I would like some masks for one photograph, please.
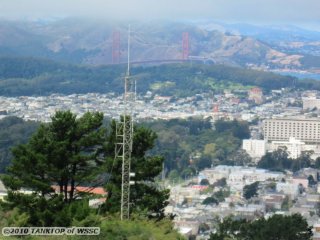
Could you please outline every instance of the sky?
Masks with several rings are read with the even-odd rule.
[[[219,21],[271,24],[279,23],[304,25],[318,27],[320,24],[320,0],[0,0],[0,18],[19,19],[31,19],[57,17],[89,17],[121,20],[132,19],[144,20],[159,19],[173,20],[186,19],[190,20],[205,19],[214,19]]]

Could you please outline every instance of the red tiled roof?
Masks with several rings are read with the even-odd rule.
[[[105,195],[108,193],[103,189],[105,188],[99,187],[94,187],[96,188],[89,187],[77,186],[75,189],[75,191],[80,192],[95,194],[100,195]],[[59,191],[60,189],[60,187],[56,185],[52,185],[54,186],[50,186],[56,191]],[[68,186],[67,191],[69,192],[71,190],[71,186]]]

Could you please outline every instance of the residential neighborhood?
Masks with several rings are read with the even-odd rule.
[[[296,175],[291,172],[274,172],[254,167],[226,166],[219,165],[213,168],[206,169],[200,172],[197,176],[171,186],[170,204],[166,209],[166,213],[175,215],[175,225],[184,235],[194,235],[200,231],[199,239],[204,239],[208,238],[212,230],[222,219],[231,215],[238,218],[244,218],[248,220],[253,220],[262,216],[268,217],[274,214],[289,215],[295,213],[299,213],[308,220],[309,225],[314,226],[314,239],[319,239],[320,233],[317,229],[319,225],[320,203],[320,185],[313,185],[310,181],[310,175],[316,179],[319,177],[320,170],[308,168],[300,170]],[[248,192],[245,186],[251,186],[257,183],[257,187],[253,191],[252,195],[247,196]]]
[[[174,223],[179,232],[186,236],[197,235],[199,239],[208,239],[211,232],[222,219],[231,215],[237,217],[252,220],[262,216],[268,217],[274,214],[289,215],[295,213],[299,213],[307,219],[309,225],[314,226],[314,239],[320,239],[319,221],[320,209],[320,186],[318,182],[320,174],[319,169],[304,168],[297,172],[285,171],[272,171],[256,168],[257,164],[266,153],[285,149],[291,159],[296,159],[307,152],[314,161],[320,156],[320,121],[317,117],[319,113],[320,103],[319,92],[282,89],[264,93],[258,88],[254,88],[247,91],[226,91],[222,94],[211,95],[207,94],[198,94],[192,97],[179,98],[155,95],[150,91],[143,95],[137,96],[134,107],[130,108],[136,121],[146,121],[154,119],[168,119],[198,117],[211,120],[213,130],[215,121],[221,119],[246,121],[250,123],[251,138],[243,140],[242,148],[253,159],[249,166],[213,166],[198,172],[196,176],[188,176],[181,182],[168,182],[166,186],[170,189],[170,203],[165,212],[174,216]],[[69,109],[80,116],[89,111],[102,111],[107,118],[118,118],[124,110],[123,96],[112,93],[105,94],[92,93],[67,95],[53,94],[46,97],[42,96],[24,97],[0,97],[0,117],[15,116],[28,120],[44,122],[50,122],[50,117],[58,110]],[[6,189],[0,184],[0,198],[6,195]],[[98,207],[100,203],[98,198],[89,204]]]

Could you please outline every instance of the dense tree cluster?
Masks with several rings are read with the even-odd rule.
[[[157,138],[153,139],[155,146],[146,152],[163,156],[165,160],[165,168],[171,180],[176,180],[180,177],[184,179],[195,175],[197,170],[200,170],[213,164],[243,165],[247,165],[251,163],[251,158],[244,152],[240,150],[241,143],[241,139],[248,137],[249,133],[248,123],[236,121],[217,121],[213,130],[211,121],[193,118],[187,120],[175,119],[167,121],[160,120],[141,123],[144,127],[151,128],[157,134]],[[17,118],[6,118],[0,121],[0,154],[3,154],[0,163],[0,170],[4,170],[6,166],[10,163],[12,156],[10,152],[10,148],[17,144],[26,142],[26,141],[40,124],[33,122],[26,122]],[[110,121],[105,120],[104,125],[109,125]],[[112,147],[109,147],[109,152],[111,155]],[[173,170],[172,174],[168,173]]]
[[[119,214],[120,206],[121,178],[121,166],[122,162],[120,158],[115,158],[115,151],[116,121],[112,122],[108,131],[103,125],[103,114],[98,112],[94,113],[87,112],[82,117],[78,117],[69,111],[59,111],[52,117],[52,121],[48,124],[42,124],[32,136],[27,143],[19,145],[13,148],[13,160],[2,180],[9,190],[7,200],[1,204],[7,213],[12,213],[14,218],[18,212],[19,217],[18,221],[23,225],[40,226],[69,226],[75,222],[84,221],[92,215],[98,217],[93,209],[88,208],[88,200],[93,197],[90,193],[90,189],[107,183],[106,188],[108,192],[107,199],[100,213]],[[144,216],[160,219],[164,218],[163,210],[166,205],[169,194],[168,190],[159,188],[155,182],[155,177],[159,175],[162,169],[163,158],[159,156],[146,155],[147,151],[153,147],[157,135],[152,131],[143,127],[135,127],[134,134],[131,170],[136,173],[136,183],[131,189],[131,210]],[[76,191],[77,186],[86,186],[88,191],[80,192]],[[23,194],[25,190],[31,191],[31,194]]]
[[[258,192],[259,182],[255,182],[249,185],[244,186],[243,190],[243,194],[244,198],[248,200],[249,199],[258,195]]]
[[[266,218],[261,218],[252,222],[244,220],[234,220],[231,218],[227,218],[222,221],[219,225],[216,233],[212,233],[209,240],[223,240],[227,239],[248,240],[246,239],[255,240],[273,240],[277,239],[286,240],[308,240],[312,239],[312,231],[307,222],[300,214],[295,214],[290,216],[274,215],[272,217],[265,219]]]
[[[219,120],[215,122],[215,128],[218,133],[229,132],[235,137],[241,139],[245,139],[250,138],[250,132],[248,127],[248,123],[246,122],[236,121],[238,120],[228,121]]]
[[[152,153],[162,154],[165,158],[165,166],[168,171],[179,170],[182,178],[195,174],[195,170],[199,170],[212,165],[224,164],[231,165],[245,165],[242,161],[245,157],[237,152],[241,145],[241,140],[249,137],[249,126],[247,122],[233,121],[226,121],[220,120],[215,123],[213,128],[209,120],[191,119],[185,120],[176,119],[167,121],[156,121],[144,124],[152,129],[158,134],[158,139]],[[241,159],[229,157],[233,155],[236,156],[241,156]]]
[[[288,152],[284,149],[283,148],[279,148],[278,150],[271,152],[267,152],[265,156],[264,155],[258,163],[258,167],[261,168],[277,171],[291,170],[291,171],[295,172],[303,168],[311,167],[313,164],[310,156],[312,152],[308,152],[308,151],[302,153],[297,159],[293,159],[289,158]]]
[[[124,66],[100,67],[91,67],[79,66],[62,63],[57,63],[49,60],[30,58],[16,58],[2,57],[0,60],[0,94],[4,96],[46,95],[55,93],[70,94],[79,93],[98,92],[102,93],[109,92],[117,92],[119,93],[123,91],[122,81],[121,80],[122,74],[125,70]]]
[[[6,167],[9,164],[12,157],[11,151],[11,147],[23,143],[25,143],[34,132],[39,125],[40,124],[35,122],[29,121],[23,121],[22,119],[15,117],[6,117],[0,121],[0,173],[4,173]]]

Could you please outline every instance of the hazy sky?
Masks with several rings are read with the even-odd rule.
[[[218,20],[242,22],[263,23],[275,23],[279,22],[286,23],[294,23],[320,25],[320,0],[0,0],[0,17],[9,18],[27,18],[60,17],[78,16],[101,17],[120,19],[128,18],[133,19],[156,19],[160,18],[169,19],[189,19],[210,18]]]

